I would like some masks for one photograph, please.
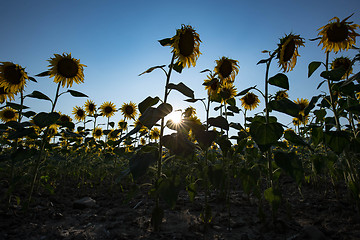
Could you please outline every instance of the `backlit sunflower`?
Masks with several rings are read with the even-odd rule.
[[[94,115],[96,111],[96,105],[93,101],[88,99],[85,103],[84,108],[85,106],[85,110],[88,115]]]
[[[100,111],[102,115],[109,118],[110,117],[114,115],[115,115],[116,109],[116,107],[114,103],[110,102],[104,102],[100,107]]]
[[[140,143],[141,145],[145,145],[146,143],[146,142],[145,138],[140,138]]]
[[[128,129],[127,128],[127,122],[124,120],[120,120],[118,123],[118,125],[119,129],[124,130]]]
[[[7,107],[3,109],[0,112],[0,120],[4,122],[15,121],[18,119],[18,113],[16,111],[9,107]]]
[[[259,105],[260,101],[258,97],[258,96],[251,92],[248,92],[247,94],[240,99],[242,103],[242,107],[243,107],[247,110],[252,110],[256,108]]]
[[[342,78],[342,79],[346,79],[351,73],[352,75],[353,69],[352,65],[353,65],[352,61],[347,57],[338,57],[334,59],[331,64],[331,69],[334,69],[342,67],[346,72]]]
[[[108,134],[108,139],[111,140],[116,140],[119,136],[119,132],[114,130],[113,128]]]
[[[62,87],[68,86],[66,87],[71,87],[73,83],[74,82],[78,84],[83,82],[84,78],[83,67],[87,66],[83,64],[80,64],[80,60],[71,57],[71,53],[69,54],[63,53],[62,55],[58,54],[54,54],[55,57],[48,60],[50,63],[49,67],[51,67],[49,71],[50,77],[55,77],[54,80],[55,83],[60,83],[61,81]]]
[[[295,66],[297,61],[297,57],[301,55],[298,54],[298,47],[300,46],[304,46],[304,42],[303,38],[300,37],[300,35],[295,35],[291,33],[280,39],[280,44],[278,44],[277,57],[279,65],[279,67],[283,69],[283,72],[287,72],[292,70]]]
[[[4,103],[7,99],[8,100],[10,101],[15,99],[14,94],[15,93],[10,92],[3,87],[0,87],[0,104]]]
[[[214,70],[215,74],[217,74],[222,82],[232,82],[235,80],[235,76],[237,75],[239,70],[238,61],[223,56],[221,59],[214,61],[216,62],[216,66]]]
[[[85,110],[81,107],[78,106],[74,107],[72,112],[74,115],[75,120],[80,121],[84,121],[86,116]]]
[[[205,85],[205,90],[209,91],[208,92],[208,96],[210,96],[210,97],[215,95],[218,94],[219,91],[221,86],[221,83],[219,79],[215,77],[215,74],[211,74],[207,76],[207,79],[205,79],[203,85]]]
[[[309,120],[309,115],[305,115],[305,117],[301,112],[298,116],[298,117],[293,118],[293,122],[294,126],[297,126],[304,125],[308,124]]]
[[[299,113],[302,114],[304,113],[305,108],[309,105],[309,101],[306,99],[301,98],[300,100],[298,97],[298,99],[294,101],[299,107]]]
[[[50,137],[54,137],[58,132],[58,129],[59,125],[55,124],[51,124],[53,125],[50,125],[48,130],[48,134]]]
[[[93,130],[93,137],[96,139],[100,139],[103,134],[103,132],[101,128],[97,127],[96,126]]]
[[[280,90],[276,92],[275,96],[275,100],[280,100],[286,98],[288,98],[287,90]]]
[[[356,28],[359,28],[360,26],[356,24],[351,24],[354,22],[346,22],[351,16],[351,15],[340,22],[340,19],[337,17],[330,19],[328,24],[318,29],[319,33],[317,34],[322,37],[318,45],[323,44],[322,50],[325,48],[329,52],[333,51],[336,53],[342,50],[347,50],[353,46],[356,42],[356,36],[359,36],[359,34],[355,32]]]
[[[158,140],[160,137],[160,131],[159,129],[155,127],[156,128],[154,128],[151,130],[149,135],[151,140]]]
[[[61,122],[72,122],[72,118],[69,116],[65,114],[61,114],[61,112],[59,112],[60,116],[60,118],[58,120]]]
[[[196,114],[196,109],[193,107],[190,106],[186,108],[183,113],[183,116],[187,118],[192,117],[194,117]]]
[[[220,90],[220,95],[222,99],[222,102],[225,102],[227,100],[235,97],[237,93],[236,89],[233,83],[232,82],[228,82],[224,84],[223,85]]]
[[[4,87],[7,92],[12,92],[10,93],[16,94],[24,89],[24,87],[26,84],[26,80],[28,79],[28,75],[20,65],[12,63],[13,62],[1,62],[0,67],[0,87]]]
[[[123,115],[126,119],[134,119],[137,113],[137,108],[136,104],[130,101],[130,103],[124,103],[121,108],[122,109],[120,109]]]
[[[182,63],[183,67],[191,67],[191,64],[194,68],[196,66],[196,62],[201,53],[199,49],[200,44],[201,40],[200,41],[199,34],[189,25],[182,25],[181,29],[177,29],[176,35],[171,39],[172,41],[171,47],[173,48],[172,52],[174,53],[176,58]]]

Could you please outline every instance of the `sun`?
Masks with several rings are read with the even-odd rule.
[[[180,124],[182,120],[182,115],[181,111],[177,110],[178,111],[174,111],[172,112],[168,115],[169,119],[170,120],[175,124]]]

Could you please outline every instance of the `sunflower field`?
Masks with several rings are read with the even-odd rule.
[[[163,71],[164,78],[164,96],[147,96],[141,103],[127,102],[119,106],[112,102],[96,103],[84,93],[70,89],[74,85],[84,83],[84,64],[69,53],[56,54],[48,60],[49,69],[30,77],[23,67],[13,62],[0,62],[0,198],[1,218],[12,220],[1,224],[4,229],[20,222],[19,232],[0,231],[4,239],[268,239],[360,239],[360,74],[352,71],[360,62],[360,52],[353,58],[341,56],[329,63],[330,56],[339,52],[358,51],[356,40],[360,26],[351,22],[350,16],[342,20],[335,17],[318,30],[318,38],[309,40],[318,43],[319,51],[324,51],[324,62],[314,61],[308,64],[308,77],[317,74],[323,81],[319,84],[328,86],[327,91],[308,99],[291,100],[288,95],[289,83],[286,73],[293,70],[306,40],[299,35],[290,33],[281,38],[275,50],[265,50],[257,65],[264,68],[264,86],[252,86],[240,91],[234,86],[240,67],[238,61],[224,56],[215,61],[215,66],[200,70],[207,98],[194,98],[194,91],[183,83],[172,83],[171,78],[173,71],[180,73],[195,65],[200,56],[201,37],[191,25],[182,25],[172,37],[159,40],[160,46],[171,48],[169,64],[151,67],[138,75],[150,74],[154,71]],[[204,109],[187,108],[178,113],[178,118],[165,118],[175,112],[167,97],[174,91],[180,92],[188,104],[202,102]],[[25,95],[26,86],[44,77],[53,79],[56,93],[54,100],[38,90]],[[84,106],[74,106],[71,113],[57,112],[57,104],[65,94],[84,99]],[[51,111],[34,112],[26,103],[29,98],[51,103]],[[291,128],[278,121],[277,112],[285,114],[293,119]],[[269,75],[270,64],[278,64],[279,73]],[[87,222],[86,226],[71,222],[67,216]],[[203,110],[207,119],[199,119],[196,114]],[[277,93],[269,92],[269,85],[278,87]],[[111,119],[117,114],[123,119],[116,123]],[[238,116],[238,122],[229,122],[229,116]],[[65,220],[78,227],[77,231],[65,224]],[[265,104],[264,110],[258,109],[260,102]],[[210,116],[211,108],[219,114]],[[111,207],[120,207],[115,211],[109,212]],[[45,216],[52,221],[41,220]]]

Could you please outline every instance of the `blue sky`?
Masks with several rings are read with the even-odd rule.
[[[305,39],[305,47],[300,47],[298,62],[294,70],[287,74],[290,85],[289,97],[293,100],[300,98],[309,98],[327,90],[325,85],[317,90],[316,88],[321,81],[319,69],[311,78],[307,78],[307,66],[312,61],[325,61],[325,54],[317,42],[307,40],[317,37],[318,29],[335,16],[342,19],[354,13],[350,20],[360,25],[360,13],[354,10],[360,8],[359,0],[339,1],[241,1],[116,1],[109,0],[97,1],[82,0],[42,1],[20,0],[22,1],[2,1],[0,19],[2,23],[0,46],[0,61],[11,61],[25,67],[28,75],[33,76],[48,69],[48,59],[55,54],[70,53],[82,63],[86,65],[84,84],[74,85],[71,89],[83,92],[99,106],[106,101],[111,101],[119,108],[123,103],[132,101],[137,104],[149,96],[163,98],[165,79],[164,73],[160,70],[140,76],[137,75],[152,66],[169,64],[171,57],[171,47],[162,47],[157,40],[174,36],[181,24],[189,24],[198,32],[202,41],[200,48],[201,54],[195,68],[185,68],[182,74],[172,73],[171,82],[176,83],[182,82],[195,91],[195,98],[206,98],[206,93],[202,84],[207,75],[199,72],[205,69],[214,69],[216,60],[225,56],[239,61],[240,70],[234,83],[238,91],[256,85],[260,90],[264,89],[265,65],[255,65],[261,59],[267,56],[261,50],[275,50],[280,38],[291,32],[299,35]],[[41,91],[53,99],[56,91],[56,84],[49,77],[36,77],[38,83],[29,82],[25,90],[28,95],[34,90]],[[195,107],[200,118],[205,121],[205,113],[201,103],[190,104],[182,100],[187,98],[175,91],[170,94],[169,102],[176,109],[183,109],[189,106]],[[55,110],[71,115],[74,106],[82,106],[87,99],[62,95]],[[24,103],[37,112],[51,110],[50,103],[40,100],[27,98]],[[284,125],[292,120],[281,113],[274,113]],[[270,68],[270,77],[280,72],[275,60]],[[351,50],[336,55],[352,57],[358,52]],[[243,122],[243,115],[228,118],[230,122]],[[123,117],[118,113],[111,120],[117,122]],[[262,103],[258,108],[250,113],[260,112],[264,107]],[[274,93],[279,89],[271,85],[269,93]],[[218,116],[213,111],[210,116]],[[237,97],[237,105],[240,106],[240,101]],[[336,56],[331,54],[330,61]],[[360,68],[355,66],[354,73]]]

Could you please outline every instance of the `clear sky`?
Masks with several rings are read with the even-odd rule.
[[[202,52],[195,67],[184,69],[182,74],[173,72],[171,82],[176,83],[182,82],[195,91],[195,98],[206,98],[206,92],[202,84],[207,75],[199,72],[207,68],[213,70],[216,60],[225,56],[239,61],[240,70],[235,80],[235,85],[238,91],[256,85],[263,91],[264,85],[265,65],[255,65],[259,60],[266,57],[261,50],[275,50],[280,39],[291,32],[299,35],[305,39],[305,47],[298,48],[300,56],[294,70],[287,74],[290,85],[289,97],[293,100],[300,98],[309,98],[327,90],[325,85],[318,90],[316,88],[321,81],[319,69],[311,78],[307,78],[307,66],[312,61],[325,61],[325,54],[317,42],[307,40],[317,37],[318,29],[328,23],[335,15],[341,20],[354,13],[350,20],[355,23],[360,24],[360,0],[346,0],[342,1],[326,0],[301,1],[297,0],[281,1],[212,1],[157,1],[69,0],[55,1],[19,0],[7,1],[3,0],[1,4],[0,20],[2,24],[0,46],[0,61],[11,61],[24,67],[30,77],[48,69],[48,59],[55,54],[70,53],[85,66],[85,82],[70,88],[85,93],[99,106],[106,101],[111,101],[119,108],[123,103],[132,101],[137,104],[149,96],[164,98],[165,74],[160,70],[140,76],[137,75],[152,66],[169,64],[171,59],[171,47],[161,47],[157,40],[174,36],[181,24],[191,25],[201,37],[200,51]],[[49,77],[36,77],[38,83],[28,82],[25,94],[29,94],[34,90],[41,91],[53,99],[56,91],[56,84]],[[201,120],[205,120],[205,112],[201,103],[192,104],[182,101],[187,98],[174,90],[170,95],[169,102],[176,109],[183,109],[194,105]],[[75,98],[67,94],[60,97],[56,110],[72,116],[73,106],[85,104],[86,98]],[[42,100],[27,98],[24,103],[35,111],[51,111],[50,103]],[[275,113],[283,124],[287,124],[292,120],[280,113]],[[270,70],[271,77],[280,71],[275,60]],[[358,51],[350,50],[336,55],[353,57]],[[228,119],[243,124],[243,115],[237,115]],[[118,112],[111,120],[116,122],[123,118]],[[279,89],[271,85],[269,93],[274,93]],[[253,113],[262,111],[264,106],[262,103]],[[360,67],[356,66],[353,72],[358,72]],[[242,105],[237,97],[237,106]],[[336,56],[331,53],[330,61]],[[213,111],[211,116],[218,116]]]

